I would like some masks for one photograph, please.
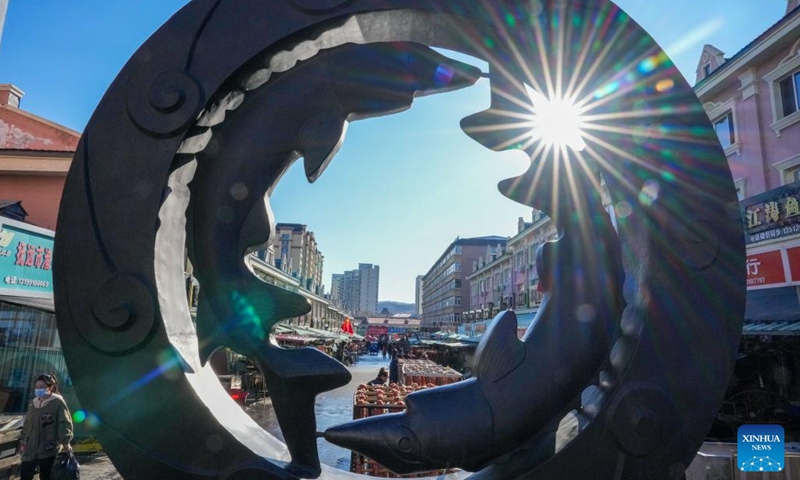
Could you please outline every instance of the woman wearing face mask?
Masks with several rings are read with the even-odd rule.
[[[50,480],[51,468],[58,453],[71,450],[70,442],[73,434],[73,427],[70,413],[63,398],[58,393],[58,384],[55,375],[41,374],[35,382],[35,396],[28,410],[20,439],[20,446],[22,463],[21,468],[21,480],[32,480],[37,466],[39,467],[39,480]]]

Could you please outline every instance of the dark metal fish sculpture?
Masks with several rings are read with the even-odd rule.
[[[416,96],[447,91],[471,85],[480,77],[480,69],[447,58],[424,46],[410,43],[382,43],[366,45],[347,45],[319,53],[312,63],[299,63],[286,73],[278,74],[212,130],[213,137],[198,157],[187,219],[189,253],[202,289],[196,320],[202,363],[219,347],[226,346],[252,359],[263,373],[277,417],[293,460],[288,469],[299,476],[314,477],[320,473],[315,434],[314,401],[318,394],[346,384],[352,376],[343,365],[315,349],[283,350],[270,342],[269,335],[275,323],[310,312],[310,303],[301,295],[256,279],[243,258],[249,252],[269,243],[275,228],[267,191],[301,155],[304,159],[305,174],[311,183],[318,178],[341,145],[348,121],[383,115],[407,109]],[[266,119],[264,111],[272,112]]]
[[[609,216],[603,209],[597,179],[586,178],[587,172],[567,168],[568,160],[550,157],[533,164],[524,176],[501,182],[500,189],[506,195],[547,212],[560,228],[560,239],[543,244],[537,253],[537,268],[545,295],[538,313],[521,342],[517,337],[517,321],[513,311],[501,312],[486,331],[475,353],[472,379],[408,395],[406,412],[363,419],[328,429],[324,437],[334,444],[360,452],[399,474],[453,467],[475,471],[523,445],[554,419],[595,377],[610,349],[625,302],[622,295],[623,271],[619,242]],[[537,185],[532,191],[516,191],[516,185]]]

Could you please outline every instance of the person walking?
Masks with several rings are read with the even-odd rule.
[[[397,349],[393,347],[391,354],[391,360],[389,366],[389,383],[398,383],[399,377],[399,361],[398,359],[399,353]]]
[[[40,480],[50,480],[52,466],[58,453],[72,450],[70,443],[73,435],[73,427],[71,415],[62,396],[58,394],[58,383],[55,375],[49,374],[38,375],[35,385],[35,396],[28,409],[20,440],[21,460],[21,480],[32,480],[38,466]]]

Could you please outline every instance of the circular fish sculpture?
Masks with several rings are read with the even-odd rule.
[[[98,423],[98,436],[123,478],[218,479],[355,478],[318,462],[314,399],[318,394],[345,384],[351,379],[346,368],[315,350],[283,350],[268,341],[274,324],[310,311],[303,297],[257,279],[243,257],[271,241],[275,225],[268,198],[283,173],[301,156],[309,182],[320,176],[342,143],[348,123],[409,109],[415,97],[463,88],[488,75],[492,106],[461,121],[464,133],[491,150],[523,150],[531,159],[529,171],[498,185],[503,196],[549,214],[559,229],[559,238],[538,250],[537,271],[546,296],[529,331],[519,341],[513,311],[500,313],[476,351],[474,379],[408,396],[408,412],[334,427],[323,433],[327,440],[362,452],[398,472],[459,467],[459,479],[673,479],[681,477],[710,427],[732,371],[745,305],[744,240],[735,191],[725,156],[695,94],[653,39],[612,2],[580,0],[279,0],[268,2],[193,0],[141,46],[110,87],[85,130],[65,185],[54,255],[54,280],[59,331],[70,374],[84,409]],[[286,444],[266,433],[227,397],[206,360],[219,347],[229,347],[252,358],[265,377]],[[569,104],[580,115],[579,129],[556,142],[546,134],[567,128],[545,113],[551,104]],[[184,272],[186,251],[203,290],[195,321],[186,305]],[[487,61],[489,74],[443,55],[436,47],[462,52]],[[557,440],[559,426],[569,419],[580,427],[568,441]]]

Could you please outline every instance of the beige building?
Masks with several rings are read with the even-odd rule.
[[[259,257],[264,261],[298,280],[301,286],[306,290],[320,296],[324,295],[322,280],[324,257],[319,250],[314,233],[308,230],[306,224],[278,223],[272,245]]]

